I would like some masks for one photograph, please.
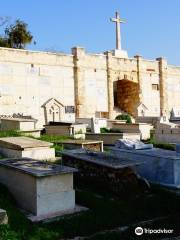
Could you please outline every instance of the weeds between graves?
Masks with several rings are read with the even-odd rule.
[[[156,148],[159,148],[167,150],[171,150],[174,151],[175,149],[175,144],[165,143],[156,142],[152,136],[149,140],[143,142],[148,143],[154,144],[152,145]]]

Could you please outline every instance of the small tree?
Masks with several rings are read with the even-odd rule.
[[[18,19],[19,20],[16,20],[15,24],[9,25],[11,26],[6,27],[5,31],[5,35],[4,37],[0,37],[0,45],[1,47],[5,47],[21,49],[25,49],[26,45],[31,43],[33,39],[33,35],[32,37],[30,30],[29,32],[27,28],[29,26],[24,22]]]

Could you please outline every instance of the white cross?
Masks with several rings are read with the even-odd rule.
[[[116,12],[116,18],[110,18],[111,21],[116,23],[116,49],[121,50],[121,40],[120,27],[120,23],[125,23],[125,21],[120,19],[120,16],[118,12]]]

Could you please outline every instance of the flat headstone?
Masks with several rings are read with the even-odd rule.
[[[18,159],[7,159],[3,161],[3,159],[0,163],[0,166],[6,166],[10,168],[15,169],[21,172],[31,175],[35,177],[44,177],[48,176],[59,175],[68,173],[72,173],[78,171],[74,168],[66,167],[67,166],[53,164],[49,164],[45,162],[32,159],[24,158],[20,160]]]
[[[23,150],[29,148],[37,148],[46,147],[50,147],[54,144],[51,143],[39,140],[27,137],[7,137],[3,138],[0,138],[0,147],[3,147],[16,150]]]
[[[6,138],[0,138],[0,152],[3,156],[13,158],[24,158],[22,157],[32,158],[40,160],[47,160],[54,161],[55,159],[55,149],[50,147],[54,145],[51,143],[34,139],[27,137],[8,137]]]

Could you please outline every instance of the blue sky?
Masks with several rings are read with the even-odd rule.
[[[18,18],[23,20],[28,23],[30,29],[37,43],[36,46],[28,46],[28,49],[39,50],[57,50],[69,53],[72,46],[81,46],[86,48],[88,52],[93,52],[97,53],[109,50],[114,49],[115,45],[115,25],[109,21],[109,18],[114,16],[116,10],[119,10],[122,17],[128,22],[121,27],[122,39],[122,47],[127,50],[130,57],[140,53],[144,58],[153,59],[162,56],[168,58],[168,63],[173,64],[180,65],[180,0],[50,0],[28,0],[30,1],[19,0],[15,1],[1,1],[0,8],[0,16],[10,16],[12,22]],[[2,34],[2,26],[0,31]]]

